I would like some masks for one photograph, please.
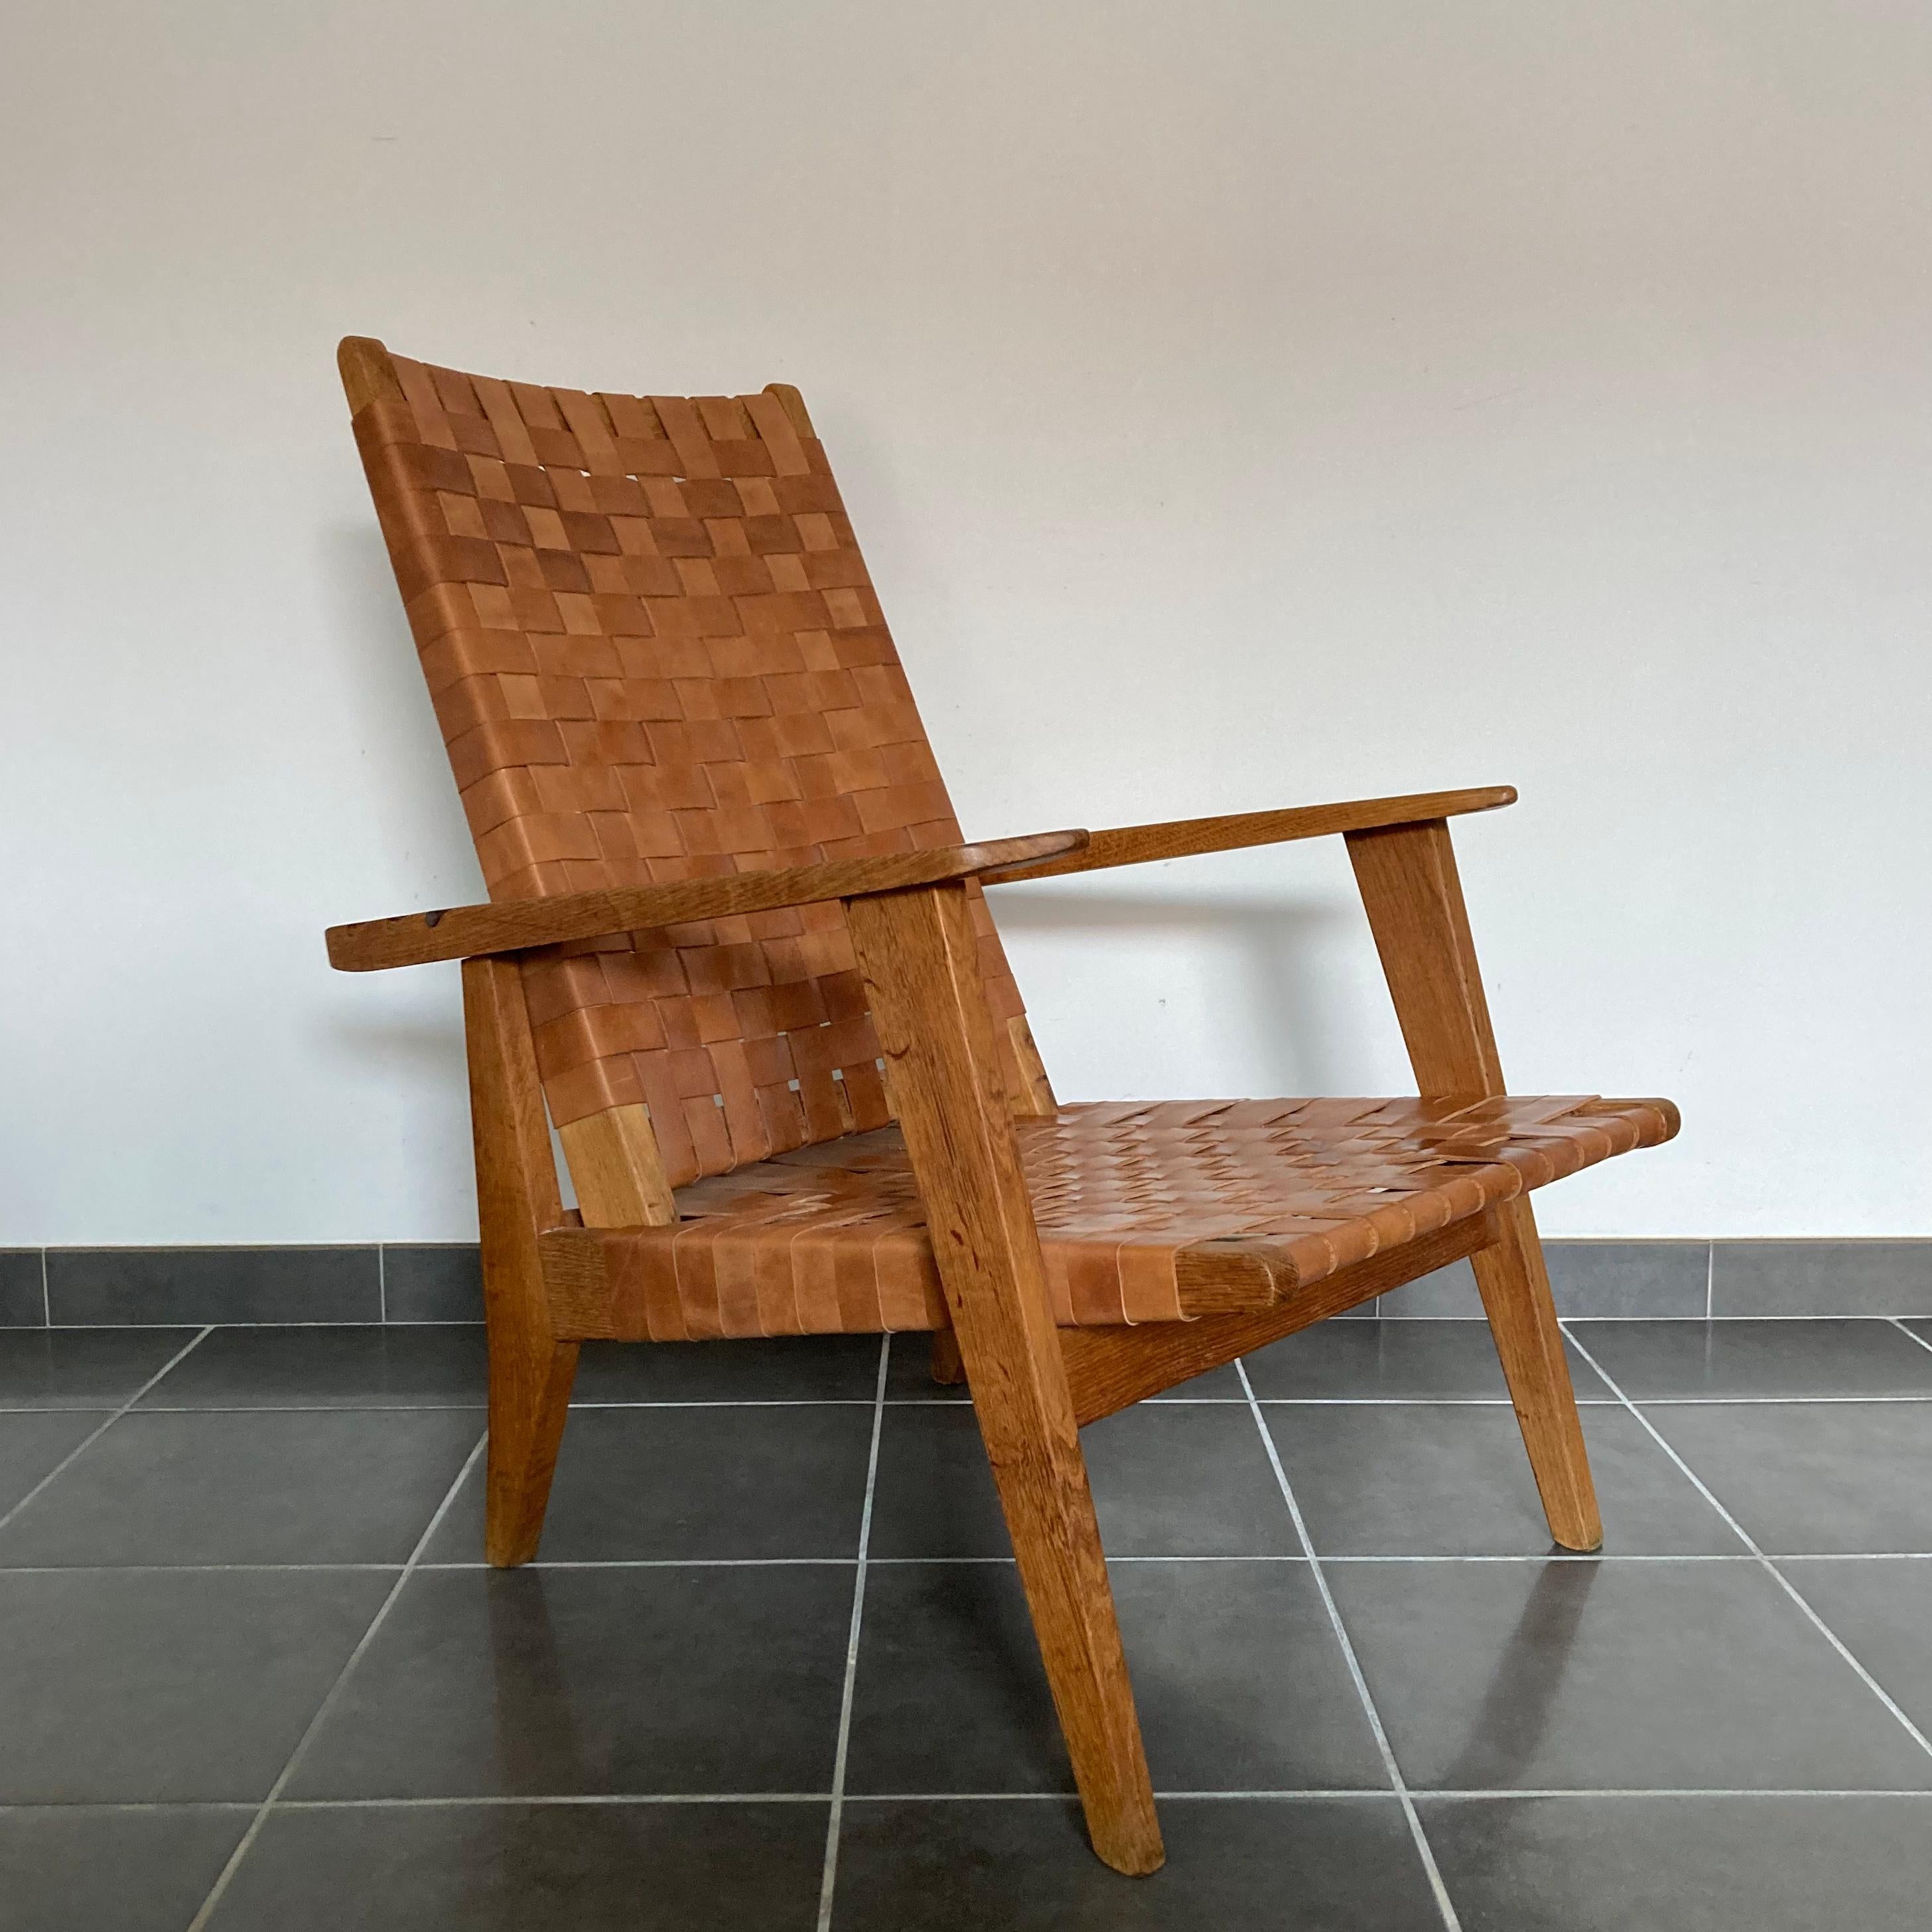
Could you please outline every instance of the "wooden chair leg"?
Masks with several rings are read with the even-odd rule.
[[[1421,1095],[1443,1099],[1501,1096],[1506,1091],[1446,822],[1439,820],[1348,835],[1349,853]],[[1602,1530],[1567,1363],[1533,1215],[1527,1200],[1520,1198],[1493,1212],[1494,1244],[1470,1257],[1555,1541],[1569,1550],[1592,1550],[1601,1546]]]
[[[463,976],[490,1366],[484,1554],[491,1565],[511,1568],[530,1561],[538,1546],[578,1358],[578,1344],[556,1338],[539,1257],[538,1234],[562,1222],[562,1209],[518,966],[512,959],[476,958],[464,962]]]
[[[929,1377],[934,1384],[944,1386],[958,1385],[966,1381],[966,1373],[956,1334],[949,1328],[935,1330],[932,1336]]]
[[[1136,1875],[1157,1869],[1165,1856],[1063,1359],[1050,1313],[1036,1229],[1022,1174],[964,892],[956,884],[857,899],[848,903],[848,920],[886,1058],[890,1087],[919,1184],[940,1273],[1095,1851],[1111,1867]]]
[[[1538,1231],[1528,1200],[1521,1198],[1494,1211],[1497,1241],[1470,1256],[1552,1538],[1566,1550],[1587,1552],[1601,1548],[1603,1532],[1562,1333],[1558,1326]]]
[[[544,1343],[492,1310],[489,1319],[490,1375],[486,1484],[485,1558],[499,1568],[518,1566],[535,1558],[539,1543],[578,1356],[578,1344]]]

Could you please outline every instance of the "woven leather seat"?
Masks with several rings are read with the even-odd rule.
[[[352,338],[340,356],[357,440],[490,895],[488,903],[333,929],[331,958],[350,970],[461,959],[491,1364],[485,1553],[507,1566],[536,1554],[580,1344],[932,1329],[934,1375],[969,1385],[1096,1850],[1124,1872],[1156,1867],[1161,1841],[1078,1432],[1080,1426],[1466,1256],[1472,1264],[1554,1539],[1581,1551],[1602,1540],[1587,1457],[1527,1191],[1676,1132],[1668,1102],[1507,1096],[1458,881],[1448,820],[1514,801],[1503,787],[965,844],[821,445],[798,393],[651,398],[510,382],[410,361]],[[1036,1051],[982,886],[1328,834],[1344,837],[1422,1098],[1058,1104]],[[553,1124],[580,1204],[562,1208]]]
[[[1127,1103],[1074,1106],[1016,1124],[1019,1150],[1040,1234],[1052,1314],[1060,1326],[1162,1322],[1276,1306],[1295,1290],[1601,1160],[1670,1137],[1678,1118],[1669,1102],[1515,1096],[1448,1106],[1413,1100]],[[609,1285],[611,1332],[662,1340],[943,1328],[949,1319],[916,1180],[899,1132],[888,1127],[778,1156],[679,1190],[680,1224],[553,1238],[554,1246],[595,1246]]]

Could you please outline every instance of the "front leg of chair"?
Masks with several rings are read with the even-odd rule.
[[[1554,1540],[1566,1550],[1588,1553],[1601,1548],[1604,1534],[1561,1330],[1556,1314],[1540,1238],[1529,1200],[1521,1196],[1493,1211],[1491,1219],[1498,1239],[1469,1256]]]
[[[1348,835],[1348,847],[1421,1095],[1433,1098],[1500,1096],[1505,1089],[1446,821],[1439,820]],[[1574,1396],[1535,1222],[1527,1198],[1518,1198],[1492,1213],[1492,1244],[1470,1256],[1554,1540],[1565,1549],[1587,1552],[1600,1547],[1603,1533]]]
[[[1112,1868],[1135,1875],[1156,1870],[1164,1858],[1149,1778],[1064,1364],[1049,1309],[1038,1236],[1023,1178],[964,888],[950,884],[859,898],[848,903],[848,922],[886,1060],[889,1086],[924,1203],[939,1273],[1096,1852]]]
[[[531,1560],[538,1544],[578,1355],[578,1344],[556,1339],[539,1257],[538,1234],[562,1222],[560,1199],[519,968],[512,958],[466,959],[463,979],[489,1355],[485,1555],[492,1566],[514,1567]]]

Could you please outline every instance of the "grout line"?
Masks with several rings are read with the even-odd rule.
[[[1424,1794],[1428,1800],[1493,1802],[1513,1799],[1651,1798],[1915,1798],[1932,1802],[1932,1791],[1901,1788],[1820,1789],[1800,1787],[1526,1787],[1514,1789],[1436,1789]]]
[[[525,1805],[548,1808],[772,1804],[824,1804],[831,1796],[826,1792],[757,1791],[689,1793],[655,1793],[477,1794],[401,1798],[282,1799],[275,1805],[278,1811],[315,1811],[383,1809],[428,1810],[476,1806],[505,1808]]]
[[[302,1733],[290,1756],[188,1926],[188,1932],[202,1931],[339,1696],[358,1662],[366,1652],[439,1528],[484,1448],[488,1432],[479,1437],[425,1527],[395,1581]]]
[[[563,1570],[706,1568],[853,1567],[857,1559],[850,1557],[795,1557],[740,1558],[736,1558],[564,1559],[534,1560],[519,1568],[536,1570]],[[430,1571],[486,1570],[492,1566],[478,1561],[444,1561],[423,1563],[417,1567]]]
[[[47,1250],[44,1246],[40,1252],[41,1282],[43,1294],[44,1327],[52,1328],[50,1294],[48,1276]]]
[[[818,1932],[830,1932],[832,1916],[850,1729],[867,1576],[869,1540],[886,1400],[885,1395],[890,1364],[891,1334],[881,1336],[874,1398],[874,1411],[855,1568],[854,1597],[836,1744],[826,1842],[817,1920]]]
[[[388,1325],[386,1298],[386,1245],[378,1243],[375,1249],[378,1265],[379,1304],[379,1324],[385,1328]]]
[[[1714,1304],[1714,1262],[1715,1242],[1714,1239],[1707,1246],[1706,1289],[1705,1318],[1707,1322],[1712,1318]]]
[[[80,1322],[44,1325],[66,1332],[128,1329],[183,1329],[206,1326],[248,1330],[335,1328],[380,1331],[384,1328],[484,1329],[487,1325],[482,1318],[440,1318],[382,1322],[336,1317],[318,1320],[243,1321]],[[1812,1322],[1886,1322],[1899,1318],[1867,1312],[1832,1312],[1794,1314],[1766,1312],[1700,1316],[1691,1315],[1573,1315],[1563,1317],[1565,1321],[1626,1324],[1684,1324],[1706,1320],[1720,1324]],[[1467,1316],[1406,1316],[1373,1318],[1400,1327],[1432,1324],[1473,1327],[1485,1320],[1480,1312]],[[911,1400],[938,1402],[964,1398],[892,1398],[895,1402]],[[1170,1400],[1164,1395],[1149,1400]]]
[[[1238,1358],[1234,1365],[1247,1396],[1250,1412],[1315,1582],[1395,1794],[1400,1802],[1446,1932],[1461,1932],[1460,1921],[1325,1575],[1275,1444],[1255,1395],[1244,1362]]]
[[[10,1523],[117,1420],[128,1413],[142,1396],[154,1386],[212,1330],[205,1326],[118,1407],[112,1411],[78,1444],[0,1517],[0,1530]],[[9,1413],[61,1413],[55,1410],[33,1412],[15,1411]]]
[[[1325,1565],[1588,1564],[1605,1568],[1630,1564],[1754,1564],[1763,1560],[1748,1552],[1582,1553],[1554,1550],[1544,1552],[1423,1554],[1388,1552],[1329,1554],[1319,1559]],[[404,1562],[310,1562],[0,1564],[0,1578],[29,1575],[399,1573]],[[856,1568],[854,1557],[778,1557],[775,1558],[538,1560],[521,1567],[533,1570],[590,1571],[726,1568]],[[1310,1560],[1300,1553],[1245,1552],[1226,1555],[1114,1555],[1109,1564],[1304,1564]],[[1778,1552],[1778,1563],[1932,1562],[1932,1551]],[[869,1557],[866,1567],[1013,1566],[1009,1556]],[[482,1571],[491,1567],[482,1561],[424,1560],[414,1565],[418,1571],[440,1574]]]
[[[152,1402],[139,1412],[144,1415],[191,1416],[202,1414],[322,1414],[335,1413],[364,1415],[485,1413],[488,1402],[483,1399],[458,1402],[409,1403],[345,1399],[336,1401],[244,1403]]]
[[[334,1401],[240,1402],[148,1402],[140,1409],[142,1414],[358,1413],[367,1414],[483,1412],[488,1404],[481,1395],[472,1399],[406,1402],[345,1397]],[[1841,1394],[1702,1395],[1677,1393],[1633,1398],[1640,1407],[1670,1407],[1916,1405],[1932,1404],[1932,1388],[1921,1392],[1878,1392]],[[581,1401],[572,1402],[570,1412],[874,1406],[869,1398],[800,1398],[796,1399]],[[1419,1407],[1508,1410],[1507,1397],[1417,1396],[1256,1397],[1264,1408]],[[1245,1398],[1162,1398],[1154,1399],[1156,1412],[1171,1407],[1205,1406],[1246,1408]],[[0,1414],[77,1412],[111,1406],[75,1402],[50,1407],[0,1406]],[[884,1407],[949,1410],[970,1407],[970,1404],[889,1399]],[[1586,1396],[1578,1397],[1580,1408],[1612,1410],[1624,1406],[1616,1397]]]
[[[785,1804],[824,1804],[831,1798],[826,1792],[754,1791],[692,1793],[475,1794],[433,1796],[282,1799],[278,1811],[599,1808]],[[1526,1800],[1684,1799],[1910,1799],[1932,1805],[1932,1792],[1922,1788],[1664,1787],[1566,1787],[1431,1788],[1417,1794],[1423,1802],[1496,1803]],[[255,1801],[80,1801],[32,1804],[0,1802],[0,1816],[112,1813],[161,1814],[255,1810]],[[1398,1802],[1388,1788],[1286,1787],[1224,1790],[1160,1790],[1153,1795],[1161,1803],[1267,1801]],[[1036,1802],[1078,1805],[1078,1794],[1070,1791],[920,1792],[847,1794],[847,1804]]]
[[[573,1409],[646,1408],[774,1408],[836,1406],[874,1408],[881,1406],[876,1397],[860,1398],[805,1397],[799,1398],[774,1398],[666,1399],[574,1402],[571,1406]]]
[[[1737,1406],[1852,1406],[1878,1404],[1922,1405],[1932,1399],[1932,1390],[1917,1394],[1875,1393],[1827,1395],[1706,1396],[1667,1394],[1634,1398],[1634,1406],[1646,1408]]]
[[[1888,1323],[1920,1347],[1932,1353],[1932,1342],[1928,1342],[1906,1325],[1903,1318],[1895,1316],[1886,1318]]]
[[[332,1563],[274,1563],[0,1564],[0,1577],[30,1575],[86,1575],[320,1573],[396,1573],[404,1567],[401,1563],[334,1562]]]
[[[1593,1370],[1624,1402],[1628,1408],[1688,1479],[1690,1480],[1763,1568],[1922,1749],[1932,1756],[1932,1743],[1774,1562],[1664,1436],[1574,1336],[1569,1338]]]

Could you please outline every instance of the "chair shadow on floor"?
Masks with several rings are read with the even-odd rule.
[[[595,1790],[588,1755],[581,1747],[572,1697],[540,1569],[488,1572],[486,1584],[496,1776],[503,1791],[526,1796],[564,1795]]]
[[[1548,1732],[1552,1712],[1592,1592],[1602,1570],[1597,1562],[1553,1560],[1544,1564],[1498,1658],[1463,1748],[1438,1780],[1442,1789],[1496,1789],[1514,1785],[1533,1765]]]

